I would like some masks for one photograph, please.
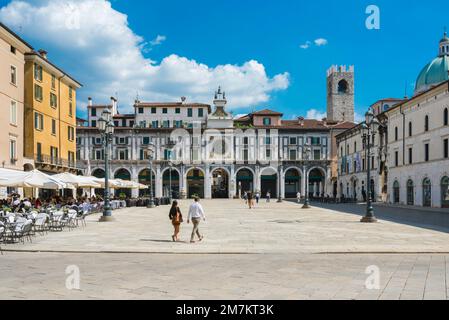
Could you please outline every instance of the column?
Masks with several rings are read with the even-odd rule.
[[[301,193],[303,197],[306,197],[306,189],[307,177],[307,173],[305,165],[303,168],[303,171],[301,179]]]
[[[205,199],[211,199],[212,197],[211,188],[212,182],[211,184],[211,179],[212,179],[209,165],[206,165],[205,170],[205,176],[204,189],[205,187],[204,193]]]
[[[255,192],[260,191],[261,193],[261,183],[260,168],[259,166],[255,166],[255,171],[253,187]],[[261,195],[264,196],[266,195]]]
[[[231,165],[230,168],[230,178],[229,176],[230,182],[229,197],[232,199],[236,197],[237,187],[237,182],[235,174],[235,169],[234,165]]]
[[[281,198],[284,199],[285,199],[285,176],[284,169],[285,168],[281,167],[280,175],[281,191],[280,189],[281,194]]]
[[[163,196],[163,183],[162,179],[161,166],[159,165],[156,166],[155,185],[155,194],[156,198],[162,198]]]
[[[138,182],[138,174],[136,168],[137,167],[132,167],[131,170],[131,180],[135,182]],[[132,190],[131,194],[132,198],[138,198],[139,196],[139,189],[132,189]]]

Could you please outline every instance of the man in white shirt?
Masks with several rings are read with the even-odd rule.
[[[190,206],[189,211],[187,223],[189,224],[191,220],[193,224],[193,229],[191,237],[191,243],[195,243],[194,238],[196,233],[197,237],[198,235],[199,241],[203,241],[203,236],[200,234],[199,229],[199,225],[202,218],[205,222],[206,220],[205,214],[203,208],[199,202],[199,198],[195,196],[195,202]]]

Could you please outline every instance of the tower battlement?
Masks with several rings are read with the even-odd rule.
[[[352,65],[348,67],[346,65],[342,65],[338,66],[339,65],[332,65],[327,71],[327,75],[328,77],[334,73],[354,73],[355,67],[354,69],[354,65]]]

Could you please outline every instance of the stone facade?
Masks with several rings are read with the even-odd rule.
[[[353,65],[348,68],[345,66],[332,66],[327,73],[327,110],[328,120],[333,121],[342,122],[346,121],[350,122],[354,122],[355,118],[354,102],[355,88],[354,69]]]

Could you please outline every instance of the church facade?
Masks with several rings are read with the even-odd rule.
[[[391,204],[440,208],[449,208],[449,69],[449,37],[445,33],[439,44],[439,55],[425,66],[418,76],[413,97],[402,99],[386,99],[378,101],[371,108],[381,125],[377,129],[371,155],[367,156],[362,144],[363,134],[360,125],[337,136],[339,171],[339,195],[363,201],[363,190],[366,190],[366,157],[372,161],[372,181],[373,199]]]
[[[115,125],[114,139],[111,148],[111,177],[135,181],[149,186],[152,180],[154,196],[159,197],[189,198],[195,196],[206,198],[239,198],[245,191],[258,192],[264,197],[296,198],[298,191],[303,197],[307,191],[310,197],[333,196],[337,191],[337,152],[335,139],[337,135],[354,126],[354,68],[331,67],[328,73],[328,89],[332,91],[328,96],[328,109],[331,119],[305,119],[301,117],[294,120],[284,120],[282,113],[266,108],[236,119],[226,110],[227,100],[225,92],[219,88],[214,97],[212,105],[188,102],[184,97],[180,102],[166,103],[150,103],[135,101],[134,114],[119,114],[115,97],[106,105],[96,105],[89,99],[88,120],[79,119],[77,131],[77,158],[83,174],[104,177],[104,154],[101,135],[97,128],[97,124],[103,110],[108,109],[112,112]],[[149,190],[116,190],[133,197],[149,195]]]

